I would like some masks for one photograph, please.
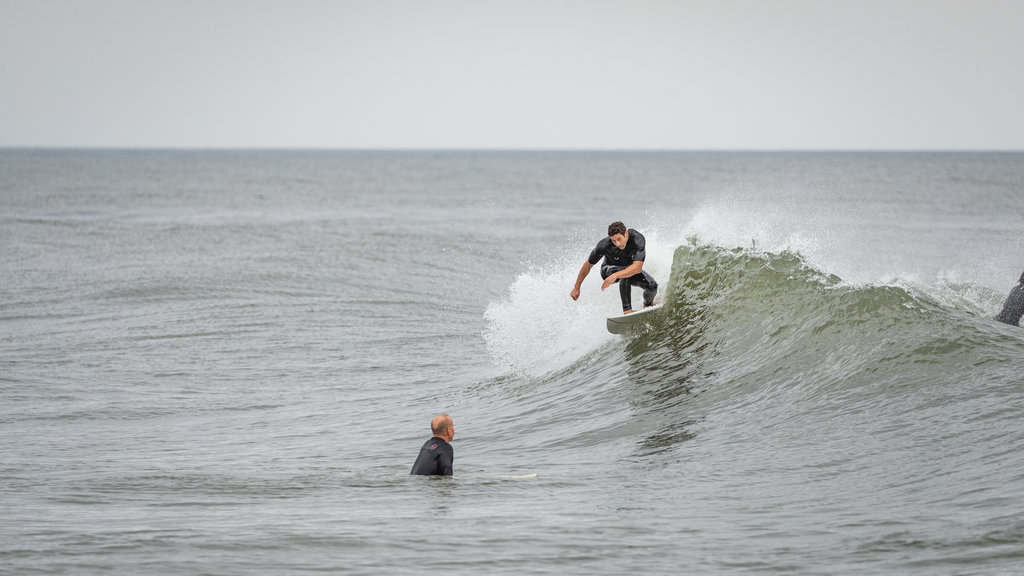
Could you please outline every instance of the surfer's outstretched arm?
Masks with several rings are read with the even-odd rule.
[[[592,267],[592,265],[589,260],[584,262],[584,263],[580,270],[574,287],[570,294],[573,300],[579,300],[581,286],[583,281],[589,273]]]

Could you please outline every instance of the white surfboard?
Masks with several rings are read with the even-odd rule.
[[[480,474],[468,476],[470,478],[474,478],[494,480],[511,480],[535,478],[538,477],[538,473],[529,473],[525,474]]]
[[[606,326],[609,332],[615,334],[621,334],[631,329],[637,325],[651,319],[653,314],[662,308],[663,304],[661,303],[631,313],[616,316],[608,317],[606,322]]]

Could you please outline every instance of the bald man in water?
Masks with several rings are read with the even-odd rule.
[[[438,475],[451,476],[453,472],[453,450],[450,443],[454,435],[454,425],[450,416],[446,414],[439,414],[432,419],[431,426],[433,437],[423,445],[411,471],[411,475]]]

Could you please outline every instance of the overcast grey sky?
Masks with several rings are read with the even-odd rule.
[[[338,148],[878,149],[1024,149],[1024,2],[1013,0],[624,0],[620,1],[288,0],[0,0],[0,146]]]

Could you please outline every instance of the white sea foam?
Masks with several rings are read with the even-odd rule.
[[[507,297],[488,306],[485,315],[487,322],[484,337],[491,354],[499,364],[512,371],[536,376],[571,365],[582,357],[617,338],[606,331],[605,323],[606,317],[622,313],[618,288],[614,286],[602,291],[599,266],[595,266],[583,283],[579,300],[574,302],[569,295],[583,261],[567,256],[561,260],[523,273],[517,277],[511,286]],[[668,281],[675,249],[680,244],[661,240],[659,230],[637,225],[647,240],[647,256],[644,269],[659,282],[659,294],[663,294]],[[638,306],[642,298],[640,288],[633,288],[633,303]],[[588,245],[585,250],[573,250],[572,255],[587,254],[592,247]]]
[[[484,335],[488,348],[496,360],[508,369],[528,375],[539,375],[570,364],[613,338],[604,328],[605,317],[615,313],[618,303],[617,290],[614,298],[602,293],[592,277],[584,284],[579,301],[573,301],[569,295],[578,271],[564,265],[551,270],[536,270],[523,273],[512,284],[507,298],[491,304],[485,312],[487,326]]]

